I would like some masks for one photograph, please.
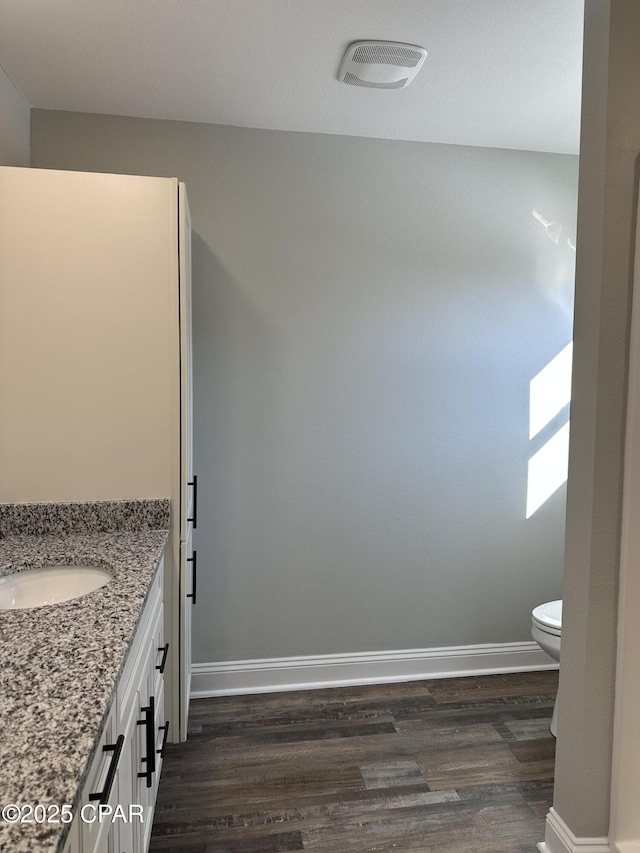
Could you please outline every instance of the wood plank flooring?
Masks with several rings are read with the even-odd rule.
[[[320,853],[443,853],[533,853],[544,836],[544,820],[552,801],[555,742],[548,729],[557,687],[557,672],[542,672],[196,700],[191,703],[189,738],[185,744],[168,746],[161,779],[150,853],[274,853],[311,849]]]

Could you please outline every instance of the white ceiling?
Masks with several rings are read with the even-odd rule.
[[[429,141],[469,145],[577,153],[579,136],[583,0],[27,0],[0,0],[0,64],[33,107],[279,129]],[[427,60],[415,81],[405,90],[364,89],[339,83],[335,74],[346,45],[358,39],[387,39],[418,44],[428,49]]]

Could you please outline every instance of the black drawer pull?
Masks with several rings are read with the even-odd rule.
[[[152,776],[156,769],[155,732],[154,734],[155,702],[155,697],[151,696],[149,700],[149,705],[140,709],[146,715],[143,720],[137,721],[137,725],[146,725],[146,730],[145,734],[146,740],[146,756],[141,758],[141,762],[147,766],[144,772],[138,772],[138,778],[146,778],[146,788],[152,787]]]
[[[161,748],[156,752],[164,759],[165,749],[167,742],[169,727],[170,723],[171,722],[167,721],[163,726],[159,726],[159,731],[164,731],[162,743]]]
[[[197,529],[197,475],[194,475],[193,480],[187,483],[188,486],[193,486],[193,516],[187,519],[188,523],[189,521],[193,522],[193,529]]]
[[[160,647],[156,650],[159,652],[162,651],[163,653],[161,663],[154,668],[159,671],[162,675],[164,673],[169,647],[169,643],[166,643],[164,647]]]
[[[187,558],[186,562],[192,562],[192,592],[187,594],[186,598],[192,598],[192,604],[195,605],[196,603],[196,595],[197,573],[197,551],[193,550],[191,558]]]
[[[103,792],[93,793],[89,795],[89,801],[94,801],[98,800],[100,805],[107,805],[115,778],[120,757],[125,739],[124,735],[120,735],[115,744],[103,746],[103,752],[113,752],[113,754],[105,782]]]

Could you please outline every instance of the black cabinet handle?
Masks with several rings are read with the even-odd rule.
[[[115,744],[103,745],[103,752],[113,752],[113,754],[105,782],[103,792],[93,793],[89,795],[89,801],[94,801],[98,800],[100,805],[104,805],[108,803],[109,798],[115,778],[120,757],[125,739],[124,735],[120,735]]]
[[[186,598],[192,598],[192,604],[195,605],[196,603],[197,581],[197,551],[193,550],[191,558],[187,558],[186,562],[192,562],[192,592],[187,594]]]
[[[155,669],[159,671],[162,675],[164,673],[169,647],[169,643],[166,643],[164,647],[160,647],[156,650],[159,652],[162,651],[163,653],[160,665],[156,665]]]
[[[155,734],[154,729],[155,719],[155,697],[151,696],[149,700],[149,705],[140,709],[146,715],[143,720],[137,721],[137,725],[146,725],[146,757],[141,757],[141,762],[146,765],[145,771],[137,774],[139,778],[146,778],[146,788],[152,787],[152,777],[156,767]]]
[[[193,515],[191,518],[187,518],[187,521],[193,522],[193,528],[196,529],[197,527],[197,479],[197,475],[194,475],[193,480],[187,483],[188,486],[193,486]]]
[[[164,731],[162,743],[161,748],[157,752],[161,758],[164,758],[166,744],[167,742],[169,727],[170,723],[168,720],[163,726],[159,726],[159,731]]]

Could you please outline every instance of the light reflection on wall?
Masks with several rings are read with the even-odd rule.
[[[530,403],[529,438],[532,439],[558,415],[570,403],[571,389],[572,341],[550,361],[530,382]],[[530,518],[567,479],[569,443],[569,422],[567,414],[567,419],[529,460],[528,464],[526,518]]]
[[[529,439],[533,438],[570,402],[571,386],[572,352],[573,345],[572,341],[546,365],[530,382],[530,404]]]

